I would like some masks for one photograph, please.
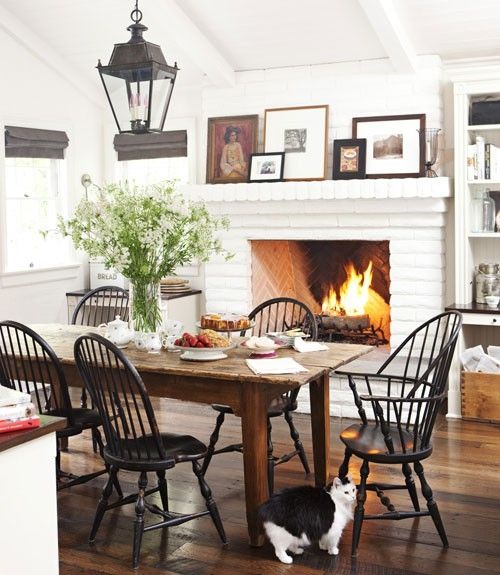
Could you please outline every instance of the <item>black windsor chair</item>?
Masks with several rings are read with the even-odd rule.
[[[298,408],[297,399],[300,388],[297,388],[273,400],[268,409],[268,480],[270,494],[274,489],[274,466],[287,462],[295,455],[299,456],[306,474],[311,473],[305,452],[298,433],[293,422],[292,413]],[[259,336],[269,332],[283,332],[295,328],[299,328],[305,333],[310,335],[312,340],[316,340],[318,335],[318,328],[314,314],[305,304],[295,299],[286,297],[280,297],[265,301],[250,312],[249,319],[255,322],[252,333]],[[215,447],[218,440],[221,427],[227,414],[232,414],[233,410],[227,405],[215,404],[211,407],[219,413],[214,430],[211,435],[206,458],[203,467],[203,472],[205,473],[214,455],[234,451],[242,452],[242,444],[233,444],[216,450]],[[290,434],[296,450],[278,457],[273,455],[272,432],[271,418],[277,417],[283,415],[289,426]],[[245,336],[245,329],[240,335]]]
[[[192,436],[159,431],[154,411],[147,391],[139,374],[120,349],[106,339],[96,334],[87,334],[78,338],[75,343],[75,360],[88,391],[102,418],[106,442],[104,449],[104,459],[110,467],[110,477],[103,491],[97,508],[89,539],[90,543],[94,542],[99,527],[106,511],[135,501],[135,514],[132,562],[134,568],[138,566],[143,533],[160,528],[182,524],[192,519],[210,514],[222,541],[226,544],[226,536],[218,510],[210,489],[204,478],[199,460],[204,458],[207,450],[205,445]],[[197,478],[202,496],[205,500],[207,510],[185,514],[175,513],[169,510],[166,470],[186,461],[191,462],[193,471]],[[132,494],[113,503],[108,503],[120,469],[139,473],[138,494]],[[162,518],[159,522],[145,526],[144,517],[146,510]],[[147,490],[147,472],[155,472],[158,479],[157,487]],[[146,496],[159,491],[163,509],[147,500]]]
[[[71,405],[67,383],[58,358],[53,350],[45,340],[29,327],[14,321],[1,321],[0,326],[0,384],[30,394],[39,414],[43,414],[67,418],[66,428],[56,432],[58,441],[56,463],[58,490],[86,482],[102,474],[106,473],[106,469],[80,476],[75,475],[62,471],[60,467],[60,440],[80,434],[85,429],[92,429],[102,455],[104,447],[99,429],[101,422],[98,412],[94,409],[76,408]]]
[[[118,316],[124,321],[129,321],[129,291],[117,286],[102,286],[93,289],[86,293],[77,304],[72,315],[71,324],[95,327],[113,320]],[[87,408],[87,401],[86,388],[81,389],[81,407]],[[97,449],[97,441],[93,435],[93,447],[95,452]]]
[[[339,478],[347,476],[349,460],[353,454],[362,460],[352,539],[352,556],[356,556],[363,521],[374,519],[403,519],[430,515],[438,532],[444,547],[449,546],[443,523],[432,491],[425,477],[421,461],[429,457],[433,450],[431,439],[433,428],[441,406],[446,397],[446,386],[452,358],[462,323],[462,316],[459,312],[451,311],[439,315],[425,322],[406,338],[375,374],[335,371],[347,376],[362,423],[352,425],[342,431],[339,437],[345,446],[345,457],[339,469]],[[406,485],[367,483],[370,463],[402,465]],[[415,511],[397,511],[384,492],[393,489],[407,489]],[[382,514],[365,515],[364,506],[368,490],[374,491],[388,511]],[[427,504],[427,511],[421,511],[410,462],[420,481],[422,492]],[[365,408],[372,409],[374,420],[369,422]],[[379,394],[375,389],[376,384],[385,390]],[[367,393],[359,393],[358,388],[361,384]]]

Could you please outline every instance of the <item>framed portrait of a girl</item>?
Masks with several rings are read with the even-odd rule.
[[[244,182],[248,181],[250,155],[256,152],[258,128],[258,115],[208,118],[207,168],[206,183],[231,183]]]

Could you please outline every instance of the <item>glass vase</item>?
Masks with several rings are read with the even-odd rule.
[[[131,280],[129,288],[130,296],[130,315],[133,328],[135,332],[146,333],[155,333],[159,331],[162,326],[163,317],[162,312],[160,290],[160,283],[156,281],[155,282],[144,280]]]

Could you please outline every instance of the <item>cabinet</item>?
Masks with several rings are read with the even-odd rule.
[[[475,144],[477,135],[485,139],[483,140],[500,148],[500,124],[478,125],[469,125],[470,106],[473,101],[488,96],[500,99],[500,80],[477,80],[466,82],[462,81],[454,83],[454,132],[455,206],[455,225],[454,234],[455,264],[454,303],[446,309],[457,309],[464,314],[464,324],[462,334],[458,344],[458,350],[450,376],[448,411],[448,417],[461,417],[460,367],[458,356],[463,349],[476,345],[500,345],[500,308],[493,310],[484,305],[474,303],[474,277],[475,267],[484,262],[500,263],[500,232],[472,232],[472,200],[478,191],[487,189],[500,191],[500,176],[496,179],[468,179],[467,160],[469,144]]]

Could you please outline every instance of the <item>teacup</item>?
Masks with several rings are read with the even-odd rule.
[[[488,307],[493,308],[497,308],[500,301],[500,296],[488,295],[490,296],[485,296],[485,301]]]
[[[159,353],[162,347],[162,341],[159,334],[155,332],[136,332],[134,338],[134,343],[137,349],[143,350],[149,353]]]
[[[165,336],[178,336],[182,334],[183,325],[181,321],[177,320],[167,320],[163,321],[162,332]]]

